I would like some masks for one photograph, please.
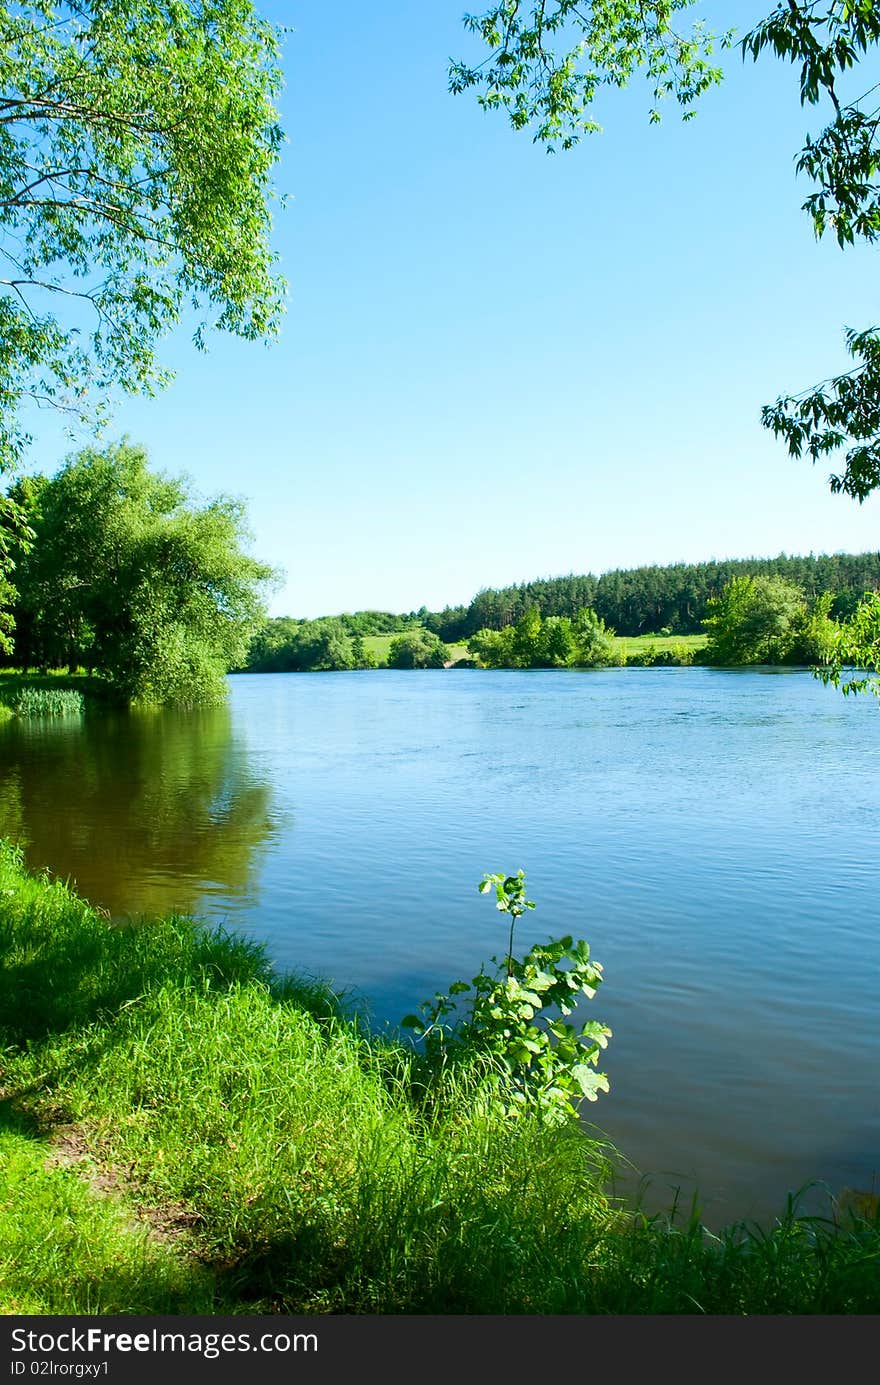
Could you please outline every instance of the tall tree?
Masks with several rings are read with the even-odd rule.
[[[212,326],[254,339],[276,332],[284,296],[269,247],[271,175],[283,139],[273,101],[281,85],[276,30],[259,18],[248,0],[0,0],[0,474],[16,465],[29,441],[21,416],[27,401],[56,406],[77,422],[106,416],[111,390],[151,392],[169,378],[153,353],[156,339],[189,312],[197,347]],[[21,515],[9,498],[0,510],[0,610],[11,570],[9,546],[21,539]],[[9,641],[9,618],[0,625],[0,649]]]
[[[697,23],[688,34],[679,32],[676,21],[692,0],[497,0],[485,12],[465,17],[466,27],[480,38],[488,54],[480,63],[454,62],[448,73],[453,92],[474,89],[483,108],[506,110],[514,129],[528,129],[550,149],[572,147],[586,133],[600,129],[591,114],[593,99],[604,86],[622,87],[642,68],[654,88],[651,120],[658,120],[661,99],[672,96],[692,117],[694,101],[722,75],[712,62],[713,38]],[[742,55],[756,59],[766,52],[799,67],[801,104],[826,107],[828,122],[806,141],[795,166],[814,183],[803,205],[818,238],[830,231],[842,247],[861,239],[872,244],[880,235],[880,117],[872,65],[864,94],[845,99],[839,92],[840,79],[854,71],[880,43],[880,5],[873,0],[784,0],[740,41]],[[791,454],[818,459],[843,452],[842,466],[829,477],[831,489],[862,501],[880,485],[880,330],[872,326],[845,333],[854,368],[799,394],[784,394],[762,409],[762,423],[785,441]],[[721,46],[731,45],[732,33],[722,36]]]
[[[12,495],[0,496],[0,655],[12,653],[15,620],[12,610],[16,592],[12,582],[15,566],[15,554],[22,554],[28,550],[33,534],[27,520],[27,513]]]
[[[807,607],[803,594],[797,586],[781,577],[759,575],[752,577],[734,577],[725,587],[720,596],[709,600],[709,614],[704,623],[709,636],[707,651],[713,662],[724,665],[784,663],[789,656],[806,614]]]
[[[21,559],[18,577],[20,623],[27,642],[25,658],[42,665],[82,665],[101,673],[121,699],[151,703],[215,701],[224,694],[224,673],[243,664],[252,636],[265,618],[262,595],[274,574],[245,551],[248,535],[242,503],[224,496],[199,504],[182,482],[149,471],[144,450],[124,442],[100,452],[88,449],[71,458],[52,480],[44,480],[32,494],[30,515],[36,536],[32,551]]]
[[[19,408],[24,399],[49,400],[80,417],[115,384],[129,391],[151,389],[165,378],[153,355],[156,337],[194,308],[196,344],[202,345],[209,324],[254,339],[276,329],[283,297],[269,245],[270,178],[282,138],[273,101],[280,84],[275,31],[257,17],[249,0],[19,0],[0,6],[0,459],[6,464],[22,451]]]
[[[445,662],[447,651],[437,635],[426,629],[420,629],[398,635],[389,643],[388,664],[389,668],[408,669],[442,668]]]

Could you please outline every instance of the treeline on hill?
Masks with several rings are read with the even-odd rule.
[[[498,589],[487,588],[479,592],[467,606],[450,607],[424,616],[424,625],[446,643],[463,641],[482,630],[499,630],[516,623],[532,608],[544,618],[549,616],[574,617],[587,606],[617,635],[631,637],[662,632],[681,635],[702,633],[710,599],[717,598],[733,578],[745,576],[777,576],[797,585],[810,601],[829,590],[835,596],[830,614],[837,620],[851,617],[865,591],[880,589],[880,552],[793,557],[757,558],[615,570],[596,577],[591,574],[542,579]]]
[[[444,667],[449,652],[436,634],[426,629],[422,622],[428,612],[424,611],[407,615],[395,615],[387,612],[365,611],[311,620],[280,617],[268,620],[251,644],[244,670],[250,672],[340,671],[375,668],[381,664],[399,668]],[[365,640],[376,636],[392,636],[380,642],[384,648],[382,659]]]
[[[627,653],[612,644],[614,635],[632,638],[647,634],[664,637],[708,635],[705,657],[716,663],[783,662],[825,662],[833,622],[850,620],[865,592],[880,590],[880,552],[682,564],[547,579],[479,592],[470,604],[433,613],[424,608],[403,615],[369,610],[310,620],[281,617],[268,620],[253,641],[244,668],[252,672],[340,670],[378,667],[427,668],[467,662],[484,667],[588,667],[625,662],[690,663],[696,651],[682,643]],[[718,604],[727,593],[734,593],[726,607],[720,622]],[[466,644],[468,657],[449,646]],[[730,634],[730,624],[743,626],[735,636]]]
[[[699,661],[724,667],[754,664],[832,666],[840,645],[841,627],[829,614],[834,596],[828,591],[810,601],[799,586],[781,577],[760,575],[734,577],[717,597],[709,598],[704,641],[700,641]],[[632,661],[624,640],[617,641],[594,611],[585,607],[573,620],[563,616],[542,617],[534,606],[515,623],[497,631],[484,629],[469,639],[466,647],[481,668],[593,668],[608,664],[690,664],[698,657],[690,637],[680,636],[646,644]]]

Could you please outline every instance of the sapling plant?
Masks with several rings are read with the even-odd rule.
[[[569,935],[532,946],[521,959],[513,953],[516,921],[536,905],[526,897],[525,873],[520,869],[515,875],[485,874],[478,887],[481,894],[495,893],[497,909],[510,917],[507,954],[502,960],[493,956],[494,972],[483,969],[470,982],[457,981],[401,1021],[421,1040],[430,1071],[437,1073],[449,1064],[483,1060],[498,1077],[496,1098],[510,1117],[528,1108],[537,1108],[547,1122],[558,1125],[576,1114],[582,1100],[596,1100],[600,1091],[609,1090],[608,1077],[596,1069],[599,1054],[606,1046],[612,1030],[591,1019],[578,1026],[565,1021],[583,996],[592,999],[602,979],[602,965],[592,960],[588,944]]]

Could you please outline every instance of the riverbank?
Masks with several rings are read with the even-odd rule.
[[[737,1226],[713,1237],[698,1223],[633,1215],[605,1193],[614,1153],[588,1140],[578,1124],[552,1131],[531,1116],[511,1123],[492,1113],[476,1087],[446,1085],[425,1102],[408,1048],[372,1036],[319,981],[274,976],[261,950],[245,939],[173,916],[145,926],[115,927],[60,883],[28,875],[7,846],[0,854],[2,1101],[0,1108],[0,1301],[5,1312],[574,1313],[862,1313],[880,1310],[880,1223],[848,1213],[824,1222],[799,1217],[793,1206],[760,1232]]]
[[[709,663],[706,654],[708,639],[707,635],[685,635],[647,634],[641,636],[613,637],[607,667],[691,666]],[[66,689],[82,694],[87,700],[107,703],[114,700],[114,693],[110,684],[98,677],[89,677],[84,672],[72,673],[58,669],[45,674],[29,673],[14,669],[0,670],[0,716],[24,690],[32,689],[50,691]],[[390,645],[400,632],[363,637],[364,647],[377,669],[388,669]],[[465,642],[445,646],[444,668],[477,667],[478,663],[469,652]],[[325,672],[337,670],[323,668],[319,670],[303,670]]]
[[[56,669],[43,674],[15,669],[0,669],[0,718],[10,715],[60,715],[80,712],[88,705],[108,705],[114,702],[113,690],[104,679],[81,672],[73,673]]]
[[[665,665],[686,666],[707,662],[705,654],[709,638],[704,634],[678,635],[660,633],[623,637],[613,636],[608,667]],[[363,636],[362,641],[365,651],[379,668],[388,668],[391,643],[405,631]],[[445,645],[444,667],[477,667],[476,661],[464,640]]]

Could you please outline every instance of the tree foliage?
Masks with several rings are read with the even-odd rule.
[[[470,604],[427,614],[424,623],[448,643],[465,640],[482,630],[501,630],[517,621],[532,607],[544,617],[563,616],[573,619],[586,608],[593,608],[600,619],[620,636],[634,636],[662,632],[678,635],[702,633],[709,598],[718,596],[733,576],[778,575],[798,585],[810,601],[826,591],[833,592],[833,615],[842,619],[853,613],[865,591],[880,586],[880,553],[754,558],[612,570],[601,575],[585,574],[535,580],[499,589],[486,588],[477,593]]]
[[[283,139],[273,101],[280,87],[277,34],[245,0],[0,0],[0,474],[16,466],[30,440],[23,421],[24,405],[54,405],[74,423],[91,423],[107,417],[112,390],[151,392],[169,378],[155,358],[155,340],[189,313],[200,348],[211,326],[256,339],[276,332],[284,296],[269,243],[271,175]],[[13,548],[22,553],[24,515],[9,495],[0,502],[0,653],[10,650]]]
[[[245,667],[252,672],[289,672],[338,671],[377,668],[377,659],[365,643],[363,634],[352,632],[361,624],[369,627],[376,616],[380,623],[399,619],[386,613],[363,612],[352,615],[329,616],[311,620],[277,617],[268,619],[252,641]]]
[[[492,1102],[510,1119],[534,1109],[548,1125],[561,1125],[575,1118],[583,1099],[595,1101],[601,1091],[609,1091],[608,1077],[595,1069],[611,1035],[610,1027],[590,1019],[576,1026],[566,1021],[584,996],[592,1000],[602,980],[603,966],[591,959],[589,945],[568,935],[532,946],[521,959],[513,954],[517,919],[537,906],[525,896],[525,875],[521,869],[515,875],[485,874],[478,887],[481,894],[495,894],[496,908],[510,918],[506,957],[493,957],[494,973],[483,968],[471,981],[455,981],[447,994],[438,993],[400,1021],[423,1045],[428,1072],[427,1092],[451,1068],[462,1066],[484,1071],[491,1079]]]
[[[720,70],[709,63],[713,39],[696,24],[689,35],[679,34],[673,25],[691,0],[585,0],[503,0],[478,15],[466,16],[465,26],[480,38],[489,55],[479,64],[452,62],[448,75],[453,92],[474,88],[484,109],[505,108],[515,129],[529,128],[550,149],[572,147],[584,133],[600,129],[589,112],[603,86],[624,86],[638,68],[654,83],[654,98],[673,97],[692,115],[694,100],[721,78]],[[740,41],[742,55],[756,60],[767,52],[798,67],[801,105],[826,107],[826,124],[806,139],[795,166],[813,184],[803,206],[817,238],[831,232],[841,247],[880,237],[880,113],[871,58],[880,40],[880,6],[869,0],[783,0]],[[829,476],[832,491],[848,494],[861,502],[880,485],[880,329],[872,326],[847,330],[846,343],[855,367],[798,394],[783,394],[761,411],[764,425],[784,440],[792,456],[816,459],[843,452],[843,465]],[[866,64],[865,91],[851,98],[840,93],[862,63]],[[655,103],[650,118],[660,118]],[[720,41],[729,47],[731,33]]]
[[[249,0],[20,0],[0,5],[0,419],[0,467],[18,458],[24,444],[19,407],[27,399],[56,404],[79,419],[116,384],[129,391],[149,390],[166,378],[154,359],[154,340],[189,310],[195,310],[195,340],[200,346],[210,324],[250,338],[264,337],[277,327],[283,288],[274,274],[267,198],[282,136],[272,101],[280,85],[276,34],[254,11]]]
[[[411,612],[407,614],[368,610],[340,614],[337,618],[345,630],[354,637],[370,635],[395,634],[406,629],[415,629],[421,626],[423,618],[427,613],[425,607],[419,612]]]
[[[27,513],[36,537],[31,551],[18,556],[16,618],[18,629],[16,661],[30,666],[81,666],[98,671],[122,699],[153,703],[211,701],[224,694],[223,674],[243,661],[252,635],[264,617],[262,597],[273,572],[244,551],[248,536],[242,502],[224,496],[199,505],[182,482],[149,471],[144,450],[124,442],[100,452],[90,448],[70,458],[54,478],[28,478],[14,486],[15,498]]]
[[[468,650],[484,668],[525,668],[590,667],[610,662],[613,646],[613,634],[591,608],[584,608],[573,620],[558,615],[542,618],[537,608],[529,608],[515,625],[509,625],[499,630],[481,630],[468,641]]]
[[[837,626],[829,617],[831,595],[825,593],[810,609],[802,591],[794,584],[778,576],[735,577],[726,586],[720,596],[709,601],[709,614],[704,623],[709,636],[707,655],[713,663],[725,665],[804,663],[825,663],[830,657],[837,640]]]
[[[484,588],[467,605],[399,614],[368,611],[324,617],[317,622],[280,616],[268,620],[254,639],[245,666],[252,672],[273,672],[371,667],[373,662],[362,636],[395,630],[399,636],[428,630],[447,646],[464,640],[482,664],[494,667],[596,666],[608,661],[612,630],[621,636],[702,634],[709,607],[734,577],[778,577],[799,589],[806,611],[786,660],[803,663],[824,662],[835,621],[851,617],[867,590],[880,589],[880,553],[868,553],[730,560],[613,570],[598,577],[588,574],[540,579],[500,589]],[[693,654],[683,645],[678,649],[665,646],[630,652],[629,662],[691,663]],[[617,648],[613,662],[623,657]]]
[[[371,650],[366,647],[362,636],[358,634],[352,638],[351,645],[353,665],[355,669],[375,669],[378,665],[378,660]]]
[[[686,36],[674,27],[676,18],[693,0],[539,0],[535,3],[501,0],[479,15],[466,15],[464,23],[489,48],[489,57],[475,66],[458,60],[449,66],[450,89],[455,93],[474,88],[483,109],[505,109],[514,129],[533,128],[535,139],[566,150],[578,142],[582,134],[601,129],[590,113],[595,96],[604,87],[625,87],[638,68],[644,69],[653,91],[652,120],[659,119],[658,103],[671,96],[687,111],[700,94],[720,80],[721,72],[710,60],[715,39],[697,22]]]
[[[447,650],[436,634],[426,629],[421,629],[403,633],[392,640],[389,647],[388,660],[389,667],[403,669],[442,668],[446,662]]]
[[[880,699],[880,594],[867,593],[850,620],[841,627],[825,667],[818,671],[822,680],[840,689],[845,695],[870,691]]]
[[[15,626],[15,618],[12,609],[16,593],[12,582],[15,566],[15,555],[27,552],[34,533],[28,524],[26,515],[21,507],[12,497],[0,495],[0,655],[11,654],[13,647],[13,633]]]

